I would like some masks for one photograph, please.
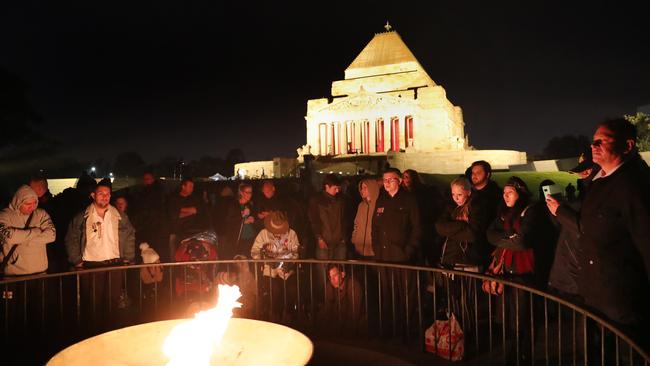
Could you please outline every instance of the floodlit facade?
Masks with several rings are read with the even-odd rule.
[[[495,169],[508,169],[511,164],[526,164],[526,153],[512,150],[477,150],[468,145],[462,110],[448,99],[444,88],[433,81],[396,31],[392,31],[387,23],[386,31],[375,35],[345,71],[343,80],[333,81],[331,89],[332,98],[308,99],[306,119],[307,128],[307,147],[311,154],[321,157],[349,160],[365,156],[384,156],[389,164],[400,169],[416,169],[422,173],[460,174],[475,160],[488,160]]]
[[[344,79],[332,82],[331,97],[307,100],[306,127],[306,144],[298,149],[298,158],[291,161],[257,162],[237,164],[235,170],[243,169],[249,172],[248,177],[260,178],[261,164],[265,164],[264,175],[278,177],[293,175],[297,164],[303,163],[303,155],[315,155],[314,166],[319,172],[338,172],[342,174],[379,173],[385,166],[384,162],[399,169],[414,169],[424,173],[455,174],[462,173],[473,161],[482,160],[489,161],[494,169],[509,169],[510,165],[526,164],[526,153],[512,150],[476,150],[468,144],[462,110],[448,99],[444,88],[436,84],[423,68],[396,31],[392,31],[387,23],[386,31],[375,35],[344,72]],[[351,163],[342,168],[342,160]]]
[[[461,108],[452,104],[447,98],[444,88],[432,80],[403,41],[396,31],[377,33],[345,71],[345,80],[333,81],[331,91],[333,99],[315,99],[307,101],[307,144],[311,146],[312,154],[322,156],[329,155],[370,154],[405,151],[418,151],[463,150],[467,148]]]

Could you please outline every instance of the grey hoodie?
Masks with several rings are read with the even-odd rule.
[[[28,228],[24,228],[30,215],[25,215],[20,212],[20,206],[30,199],[38,199],[37,195],[29,186],[23,185],[16,192],[9,206],[0,212],[0,243],[2,248],[1,260],[10,251],[14,244],[19,244],[11,257],[5,270],[5,275],[26,275],[45,271],[48,267],[48,262],[46,250],[46,244],[54,242],[56,235],[55,228],[51,219],[45,210],[38,208],[34,211]]]
[[[361,186],[364,182],[368,186],[369,194],[368,200],[362,200],[359,204],[354,222],[354,226],[351,240],[354,245],[356,253],[363,256],[374,256],[372,245],[372,220],[376,202],[379,195],[379,184],[376,179],[365,179],[359,182],[359,191],[361,191]]]

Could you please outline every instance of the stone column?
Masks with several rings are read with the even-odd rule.
[[[390,150],[393,151],[399,151],[400,145],[399,117],[391,117],[390,120]]]
[[[319,123],[318,126],[318,155],[322,156],[327,155],[327,124],[325,123]]]
[[[335,136],[334,123],[330,121],[329,125],[328,140],[328,155],[334,155],[335,153]]]
[[[383,118],[378,118],[375,120],[376,126],[375,132],[376,136],[376,151],[379,152],[385,152],[385,128],[384,123],[385,125]]]

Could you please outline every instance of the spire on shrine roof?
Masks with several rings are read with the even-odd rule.
[[[373,69],[384,68],[395,68],[395,72],[412,71],[421,68],[418,61],[399,35],[387,21],[384,27],[386,31],[375,34],[372,39],[348,67],[345,71],[347,79],[351,77],[359,77],[368,76],[373,74]]]

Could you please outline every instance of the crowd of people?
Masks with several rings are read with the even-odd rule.
[[[162,262],[179,260],[178,249],[186,238],[212,229],[218,237],[216,255],[220,259],[275,259],[280,264],[264,265],[263,274],[271,279],[270,284],[295,280],[295,268],[281,260],[310,258],[343,261],[350,259],[440,267],[495,275],[550,291],[596,312],[638,338],[647,332],[650,283],[650,172],[636,149],[636,127],[623,119],[600,122],[591,143],[591,156],[572,169],[578,176],[578,196],[571,184],[564,198],[533,192],[521,178],[513,175],[501,188],[493,181],[490,163],[477,160],[445,190],[423,184],[417,171],[388,168],[378,177],[368,176],[352,180],[331,174],[324,177],[321,191],[311,194],[290,182],[275,180],[219,186],[219,191],[196,191],[193,179],[183,178],[178,191],[167,193],[163,184],[150,172],[144,173],[142,187],[115,195],[109,179],[97,183],[90,177],[82,177],[76,186],[54,197],[48,192],[47,179],[36,176],[17,190],[9,206],[0,213],[0,236],[5,277],[120,265],[143,262],[135,244],[145,243],[158,253]],[[318,266],[318,275],[328,279],[324,309],[333,306],[331,294],[338,289],[350,311],[360,311],[359,284],[347,286],[344,266]],[[408,271],[387,272],[379,267],[378,276],[386,293],[394,291],[398,300],[407,297]],[[495,296],[505,291],[498,283],[485,283],[482,290]],[[510,295],[506,287],[504,296],[511,302],[518,301],[523,309],[530,304],[525,298]],[[520,335],[525,342],[531,331],[524,328]],[[403,301],[385,306],[404,307]],[[289,282],[282,288],[297,288]]]

